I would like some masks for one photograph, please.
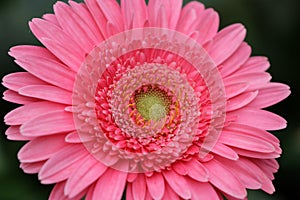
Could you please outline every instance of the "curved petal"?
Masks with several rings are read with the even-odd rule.
[[[178,31],[186,34],[190,34],[191,32],[195,31],[197,23],[200,21],[200,15],[204,10],[204,6],[202,3],[194,1],[190,1],[192,2],[187,3],[183,8],[180,15],[176,29]]]
[[[79,67],[84,58],[85,54],[84,50],[74,41],[70,37],[69,35],[64,32],[61,28],[54,24],[48,21],[40,19],[33,19],[29,24],[30,28],[34,34],[53,54],[67,65],[72,69],[76,71]]]
[[[238,95],[239,95],[247,90],[249,86],[249,83],[245,82],[240,82],[242,83],[238,83],[228,84],[225,88],[226,94],[226,98],[229,99]]]
[[[225,145],[218,141],[212,150],[212,152],[222,157],[232,160],[237,160],[239,157],[237,153],[229,147]]]
[[[268,111],[255,109],[256,108],[247,107],[249,108],[245,108],[231,112],[227,114],[228,116],[233,115],[237,116],[236,123],[250,126],[265,130],[278,130],[283,129],[285,128],[287,123],[286,120],[279,116],[275,114]]]
[[[260,189],[262,185],[262,181],[260,177],[256,174],[260,174],[252,169],[254,168],[251,168],[251,165],[247,158],[241,157],[236,161],[232,161],[222,158],[215,158],[219,161],[226,166],[227,170],[228,170],[237,175],[238,178],[246,188],[253,189]]]
[[[210,46],[207,50],[209,54],[217,66],[218,65],[219,65],[233,54],[241,44],[245,38],[246,32],[245,27],[240,24],[234,24],[227,27],[222,30],[214,37]]]
[[[222,67],[220,71],[220,72],[223,78],[230,75],[239,69],[249,58],[251,54],[251,48],[247,43],[243,42],[237,50],[226,60],[221,64]]]
[[[99,178],[99,179],[95,187],[93,196],[93,200],[106,199],[121,199],[123,192],[125,188],[127,173],[115,170],[116,169],[110,168]]]
[[[28,121],[21,126],[21,134],[25,135],[26,136],[40,136],[59,133],[71,131],[75,130],[75,127],[72,114],[62,111],[55,111],[53,112],[52,112],[40,115]]]
[[[5,134],[7,137],[7,139],[12,140],[21,141],[25,141],[34,139],[34,137],[23,136],[20,132],[20,126],[11,126],[6,130]]]
[[[5,76],[4,76],[2,84],[9,89],[14,91],[19,92],[17,91],[23,87],[33,85],[46,85],[47,83],[37,78],[31,74],[27,72],[17,72],[15,73],[9,74]]]
[[[207,170],[200,162],[195,159],[192,159],[184,164],[187,166],[185,167],[191,170],[188,170],[188,175],[195,180],[202,182],[207,182],[208,180],[209,175]]]
[[[64,136],[62,135],[58,135],[56,136],[51,136],[39,137],[32,140],[24,145],[18,153],[18,159],[22,162],[37,162],[41,161],[46,160],[52,156],[62,149],[66,144],[64,140]],[[47,148],[44,147],[47,146]]]
[[[155,173],[151,176],[146,178],[147,187],[149,192],[153,198],[154,199],[162,199],[163,196],[165,191],[165,186],[164,179],[161,173]]]
[[[80,161],[85,157],[89,154],[88,153],[83,145],[79,144],[68,144],[58,152],[51,157],[44,165],[39,173],[39,179],[43,181],[42,182],[47,183],[51,183],[55,182],[51,180],[52,175],[56,175],[59,173],[65,173],[69,174],[72,172],[66,169],[73,165],[75,162],[75,166],[72,167],[74,170],[79,167],[81,163]]]
[[[37,98],[63,104],[71,105],[72,103],[72,94],[70,91],[64,90],[64,89],[49,85],[29,85],[31,86],[26,86],[19,89],[19,94],[29,97]]]
[[[144,174],[138,174],[138,176],[132,184],[132,191],[133,199],[136,200],[145,199],[147,187],[146,186],[146,182]]]
[[[227,111],[228,112],[239,109],[243,107],[244,107],[249,104],[257,97],[258,93],[258,91],[253,91],[255,92],[245,92],[228,100],[227,103],[226,109]]]
[[[89,27],[87,23],[83,21],[79,15],[73,11],[71,7],[66,4],[62,2],[57,2],[54,6],[54,11],[58,21],[63,30],[67,32],[69,36],[70,37],[82,48],[84,49],[86,53],[89,53],[97,42],[98,42],[95,35],[94,35],[92,31],[89,30]]]
[[[147,8],[145,0],[133,0],[135,1],[129,0],[121,0],[121,7],[125,25],[126,30],[127,29],[136,28],[140,28],[144,27],[145,24],[148,17]]]
[[[20,165],[20,168],[26,173],[31,174],[35,174],[39,172],[43,165],[44,165],[45,161],[40,161],[42,162],[26,163],[22,162]]]
[[[164,195],[162,199],[165,200],[172,200],[170,199],[175,200],[179,200],[181,199],[172,189],[167,183],[165,186],[165,191]]]
[[[84,165],[79,166],[76,170],[74,170],[70,177],[67,181],[65,188],[65,193],[71,198],[76,196],[77,195],[94,182],[106,171],[107,167],[93,157],[93,156],[89,155],[83,161]]]
[[[187,181],[191,189],[192,197],[193,200],[218,200],[220,199],[216,191],[212,186],[210,183],[203,182],[199,182],[191,179],[187,179]]]
[[[258,137],[252,136],[254,135],[244,134],[243,132],[225,131],[223,129],[223,131],[219,138],[219,141],[224,144],[235,147],[247,150],[265,153],[271,153],[275,151],[275,147],[270,143]]]
[[[148,7],[148,13],[150,26],[157,27],[167,28],[171,29],[175,29],[177,25],[181,10],[182,4],[182,0],[149,0]]]
[[[20,125],[36,117],[41,114],[47,113],[55,111],[64,111],[64,105],[55,103],[44,101],[41,102],[36,102],[28,104],[25,105],[17,108],[8,113],[4,118],[5,123],[9,125]]]
[[[225,88],[229,85],[241,83],[248,83],[249,85],[247,91],[251,91],[256,90],[260,88],[271,80],[271,77],[269,73],[263,72],[249,72],[251,73],[244,72],[246,73],[238,74],[234,74],[231,76],[225,77],[223,80],[225,87]]]
[[[209,179],[210,183],[211,183],[220,190],[236,198],[238,198],[242,199],[246,197],[247,193],[245,188],[243,184],[229,171],[218,161],[214,159],[206,163],[203,163],[208,170],[210,175]]]
[[[69,0],[68,2],[71,6],[73,11],[83,20],[85,25],[85,29],[87,29],[87,32],[91,32],[94,36],[90,36],[93,37],[95,36],[94,40],[95,44],[97,44],[103,41],[104,39],[102,35],[100,30],[99,30],[97,25],[92,15],[89,11],[85,3],[78,3],[74,1]]]
[[[279,83],[270,83],[259,89],[259,91],[258,96],[255,98],[253,102],[251,102],[249,106],[254,107],[261,108],[265,108],[273,105],[283,100],[288,97],[291,93],[289,86]]]
[[[167,171],[163,171],[163,176],[164,174],[165,179],[170,186],[174,191],[175,192],[181,197],[185,199],[187,199],[191,198],[191,194],[188,186],[186,182],[185,177],[182,176],[177,174],[177,173],[171,170],[165,170]]]
[[[265,72],[270,66],[270,64],[267,57],[261,56],[253,56],[255,57],[250,57],[245,64],[244,63],[236,73],[253,72]]]
[[[124,24],[122,19],[121,9],[118,3],[114,0],[109,0],[103,1],[99,0],[101,1],[97,1],[99,7],[109,23],[110,23],[116,28],[118,32],[120,32],[124,30]]]

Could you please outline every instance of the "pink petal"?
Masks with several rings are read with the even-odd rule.
[[[38,102],[27,104],[23,106],[17,108],[8,113],[4,118],[5,123],[9,125],[20,125],[28,121],[41,114],[42,114],[55,111],[63,111],[65,106],[58,104],[50,102],[46,102],[42,101],[44,102]]]
[[[121,199],[123,192],[125,188],[126,182],[127,173],[122,172],[116,170],[112,168],[109,168],[100,178],[96,184],[93,196],[93,200],[106,199]]]
[[[237,153],[229,147],[221,143],[222,142],[217,142],[213,149],[212,148],[212,152],[222,157],[232,160],[237,160],[239,157]]]
[[[107,25],[107,20],[100,8],[97,2],[97,0],[85,0],[85,4],[87,5],[89,11],[92,15],[98,27],[99,32],[101,33],[103,38],[107,38],[110,36],[107,33],[106,27]]]
[[[188,171],[188,175],[195,180],[202,182],[207,182],[208,180],[209,175],[207,170],[199,161],[195,159],[191,159],[191,160],[185,163],[187,169],[189,169]]]
[[[251,48],[247,43],[243,42],[237,50],[226,60],[221,64],[222,66],[222,70],[221,68],[220,72],[223,78],[230,75],[240,68],[249,58],[251,54]]]
[[[82,159],[88,155],[88,153],[85,148],[82,144],[75,144],[69,145],[71,144],[67,145],[58,152],[56,153],[51,157],[50,157],[42,168],[39,174],[39,179],[43,181],[41,182],[48,183],[52,182],[51,180],[47,180],[48,178],[59,173],[66,173],[70,174],[72,172],[64,169],[71,167],[74,162],[78,169],[80,163]]]
[[[167,170],[163,172],[163,174],[167,182],[174,191],[181,197],[185,199],[187,199],[191,198],[191,194],[189,188],[185,179],[183,176],[179,175],[175,172],[171,170]]]
[[[59,62],[59,60],[47,49],[43,47],[38,46],[24,45],[17,45],[19,46],[15,46],[10,49],[9,54],[11,56],[18,60],[20,58],[35,56],[37,57],[46,58]]]
[[[191,1],[184,6],[181,12],[178,22],[176,30],[183,33],[188,34],[189,34],[193,31],[195,31],[197,23],[198,23],[200,15],[204,10],[204,6],[202,3],[194,1]]]
[[[164,179],[161,173],[155,173],[151,176],[146,178],[147,187],[149,192],[153,198],[154,199],[161,199],[163,197],[165,189],[165,186]]]
[[[76,53],[70,52],[70,50],[66,48],[68,47],[61,44],[55,40],[50,39],[46,38],[41,38],[40,41],[55,55],[72,70],[76,72],[77,72],[81,65],[84,59],[85,54],[86,55],[82,49],[82,53],[79,55],[74,54]]]
[[[20,126],[11,126],[6,130],[5,134],[7,137],[7,139],[12,140],[22,141],[31,140],[33,139],[33,137],[29,137],[21,135],[20,130]]]
[[[28,121],[21,126],[21,134],[22,134],[26,136],[40,136],[59,133],[64,132],[72,131],[76,129],[75,128],[72,115],[73,114],[62,111],[56,111],[52,112],[40,115]]]
[[[38,99],[30,97],[26,97],[19,94],[11,90],[6,90],[3,94],[3,99],[10,102],[18,104],[26,104],[36,102],[38,101]]]
[[[270,66],[270,64],[267,57],[259,56],[255,56],[250,58],[249,59],[244,65],[243,64],[240,68],[236,73],[243,73],[248,72],[246,73],[255,72],[265,72]]]
[[[127,176],[127,181],[131,183],[134,182],[138,175],[137,173],[129,173]]]
[[[252,107],[265,108],[273,105],[279,102],[288,97],[291,93],[289,86],[279,83],[269,83],[260,89],[258,95],[253,102],[250,103],[251,108]]]
[[[242,83],[236,83],[230,84],[225,87],[226,93],[226,98],[229,99],[238,95],[239,95],[248,89],[249,85],[249,84],[245,82],[240,82]]]
[[[59,24],[55,15],[53,14],[45,14],[43,15],[43,19],[44,19],[58,26],[59,26]]]
[[[247,192],[243,184],[229,171],[219,162],[214,159],[206,163],[203,163],[208,170],[210,175],[209,180],[215,187],[224,192],[236,198],[245,198],[247,194]]]
[[[40,177],[40,182],[43,184],[52,184],[67,180],[76,169],[80,166],[84,164],[81,159],[80,161],[73,163],[67,166],[66,166],[56,173],[52,174],[51,174],[48,176],[43,177],[42,180]]]
[[[181,161],[176,161],[176,162],[172,164],[172,169],[174,169],[174,172],[175,170],[178,174],[182,175],[186,175],[188,174],[188,170],[185,164]]]
[[[237,116],[236,123],[242,124],[259,128],[265,130],[277,130],[286,128],[286,120],[285,120],[281,117],[275,114],[268,111],[263,110],[259,110],[252,108],[243,108],[243,109],[235,111],[228,113],[230,117],[231,113]]]
[[[20,168],[26,173],[31,174],[35,174],[39,172],[43,165],[44,165],[45,161],[40,161],[42,162],[26,163],[22,163],[20,164]]]
[[[208,49],[207,50],[211,58],[212,58],[216,65],[220,64],[234,53],[241,44],[245,37],[246,33],[246,31],[244,27],[240,24],[235,24],[227,27],[222,30],[214,37],[212,42],[212,46]]]
[[[39,137],[25,144],[18,153],[18,159],[22,162],[37,162],[45,160],[49,158],[53,155],[57,153],[59,151],[65,146],[64,137],[63,135],[59,135],[55,136],[51,136]]]
[[[65,182],[61,182],[56,184],[55,185],[52,191],[51,192],[50,197],[49,195],[49,200],[58,200],[56,199],[65,200],[69,200],[64,194],[64,190]]]
[[[274,175],[273,174],[277,172],[279,167],[277,161],[274,159],[253,159],[253,161],[265,174],[270,180],[272,180],[274,179]]]
[[[231,76],[225,77],[223,80],[225,87],[226,87],[229,85],[240,83],[247,83],[249,84],[248,91],[255,90],[261,88],[261,86],[266,84],[267,83],[271,80],[271,75],[265,72],[251,72],[249,73],[238,74],[234,74]]]
[[[129,0],[121,0],[121,7],[125,25],[126,30],[127,29],[136,28],[140,28],[144,27],[144,25],[148,17],[146,16],[148,15],[147,10],[146,2],[143,0],[137,0],[133,1]]]
[[[84,164],[80,166],[71,174],[69,179],[67,181],[65,188],[65,194],[67,194],[70,198],[74,197],[94,182],[106,171],[107,167],[97,160],[91,155],[88,155],[84,160]]]
[[[211,185],[212,184],[204,182],[206,183],[196,181],[192,179],[187,179],[187,181],[190,187],[192,195],[192,199],[195,200],[215,200],[219,199],[218,195],[216,191]]]
[[[85,197],[85,200],[92,200],[93,199],[94,189],[95,191],[95,186],[96,184],[95,183],[93,184],[89,187]]]
[[[195,38],[198,43],[200,44],[204,44],[209,41],[217,34],[219,26],[219,16],[217,12],[216,12],[212,9],[208,9],[203,12],[200,13],[197,19],[197,25],[195,30],[194,33],[198,33],[198,36]]]
[[[264,130],[258,128],[245,125],[241,124],[233,123],[231,125],[224,128],[223,130],[229,132],[240,132],[244,134],[248,134],[248,135],[256,137],[266,141],[273,144],[275,147],[275,145],[279,145],[279,139],[274,136],[274,135]]]
[[[147,190],[146,183],[146,182],[144,174],[139,174],[135,181],[132,184],[132,191],[133,199],[136,200],[145,199],[146,193],[146,188]]]
[[[148,13],[150,26],[156,27],[160,27],[172,29],[175,29],[180,15],[182,4],[182,0],[149,0],[148,7]],[[161,23],[161,22],[165,22],[166,23]]]
[[[78,136],[78,132],[76,131],[74,132],[72,132],[66,135],[65,140],[66,142],[71,143],[81,143],[83,142],[79,135]]]
[[[237,175],[238,178],[246,188],[253,189],[260,189],[261,187],[262,186],[260,177],[258,176],[256,171],[253,171],[253,168],[251,168],[251,164],[249,160],[245,158],[241,157],[236,161],[231,161],[226,159],[218,158],[218,162],[219,160],[224,166],[228,166],[227,169],[228,170]]]
[[[62,88],[72,91],[75,78],[75,73],[73,72],[64,65],[54,60],[50,59],[46,57],[42,57],[27,55],[29,56],[23,57],[19,57],[15,62],[24,69],[26,70],[35,76],[43,80],[44,81],[59,87]],[[28,84],[26,85],[43,85],[44,82],[40,82]]]
[[[164,195],[162,199],[165,200],[179,200],[181,199],[172,189],[167,183],[165,186],[165,191]]]
[[[3,78],[3,82],[2,84],[9,89],[10,89],[17,92],[20,88],[31,85],[45,85],[46,83],[35,77],[29,73],[27,72],[15,72],[17,73],[12,73],[7,75]]]
[[[68,3],[70,4],[73,10],[85,23],[85,29],[87,29],[89,33],[90,32],[96,37],[92,40],[94,40],[95,44],[97,44],[103,41],[104,39],[100,31],[99,30],[97,25],[93,17],[87,7],[86,4],[82,3],[77,3],[74,1],[69,1]]]
[[[247,166],[250,167],[251,167],[251,171],[255,172],[258,177],[260,178],[262,186],[261,185],[261,189],[270,194],[272,194],[275,190],[274,186],[273,186],[272,182],[262,170],[255,162],[255,161],[253,162],[249,160],[246,161],[248,161]]]
[[[147,189],[146,193],[145,200],[153,200],[152,196],[151,195]]]
[[[223,129],[222,133],[219,138],[219,141],[224,144],[235,147],[247,150],[265,153],[270,153],[275,151],[275,147],[270,143],[258,137],[241,132],[229,131],[224,131]]]
[[[93,32],[88,29],[89,26],[82,19],[73,11],[71,7],[66,4],[62,2],[57,2],[54,6],[54,11],[58,21],[60,25],[63,29],[80,47],[84,49],[86,53],[89,53],[97,42],[98,42],[95,35],[94,36]]]
[[[118,3],[114,0],[108,0],[104,1],[97,1],[98,4],[100,8],[109,23],[110,22],[116,29],[117,27],[118,32],[120,32],[124,30],[124,24],[122,18],[123,20],[121,13],[121,9]]]
[[[126,186],[126,200],[134,200],[132,190],[132,184],[131,183],[127,183]]]
[[[32,97],[50,101],[58,103],[71,105],[72,103],[72,94],[71,92],[54,86],[48,85],[29,85],[31,86],[26,86],[19,89],[19,94],[29,97]]]
[[[64,189],[65,185],[66,182],[62,182],[55,184],[55,185],[50,195],[49,200],[59,200],[57,199],[62,200],[81,200],[85,194],[87,192],[85,191],[84,191],[76,196],[77,197],[71,198],[67,197],[64,193]]]
[[[30,28],[34,34],[53,54],[67,65],[72,69],[78,69],[80,65],[84,58],[85,54],[84,50],[78,45],[77,45],[76,41],[72,40],[69,35],[64,32],[61,28],[54,24],[45,20],[39,19],[33,19],[29,24]]]
[[[250,103],[257,97],[258,93],[258,91],[253,91],[255,92],[245,92],[228,100],[227,103],[227,107],[226,105],[227,112],[228,112],[239,109],[246,106],[246,105]]]
[[[232,147],[233,150],[241,156],[253,158],[264,159],[269,159],[276,158],[280,157],[280,153],[276,152],[268,153],[264,153],[253,151],[251,151],[239,148]]]

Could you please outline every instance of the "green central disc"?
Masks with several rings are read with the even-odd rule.
[[[169,110],[169,101],[165,91],[155,88],[156,89],[151,89],[146,91],[142,91],[135,95],[135,99],[136,107],[137,110],[145,120],[152,120],[157,121],[165,117],[167,114]]]

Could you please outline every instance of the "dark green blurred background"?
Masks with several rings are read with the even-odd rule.
[[[270,110],[279,114],[287,119],[288,123],[288,128],[282,131],[274,132],[281,140],[283,151],[282,157],[279,160],[281,167],[274,182],[277,191],[271,196],[258,191],[249,191],[249,200],[263,200],[274,199],[278,200],[293,199],[299,195],[300,185],[300,135],[299,112],[300,94],[299,62],[300,52],[299,48],[300,42],[300,0],[203,0],[207,7],[212,7],[219,12],[221,20],[221,27],[237,22],[241,22],[246,26],[248,33],[246,40],[253,48],[253,55],[264,55],[268,56],[273,66],[269,70],[273,77],[273,81],[277,81],[286,83],[291,86],[292,94],[287,100],[269,109]],[[0,0],[0,77],[12,72],[21,71],[21,69],[14,64],[12,59],[6,54],[10,47],[20,44],[39,44],[30,31],[27,24],[28,21],[35,17],[40,17],[43,13],[52,12],[52,5],[57,1],[53,0]],[[19,163],[16,156],[18,150],[23,144],[22,142],[8,141],[4,134],[6,127],[1,121],[0,132],[0,200],[42,200],[47,199],[52,186],[44,186],[39,183],[36,175],[26,175],[19,168]],[[4,115],[16,106],[1,100],[1,119],[3,119]],[[0,93],[4,92],[4,87],[0,86]]]

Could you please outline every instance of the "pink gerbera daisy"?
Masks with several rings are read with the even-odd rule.
[[[182,8],[182,0],[150,0],[147,6],[144,0],[121,0],[120,6],[115,0],[85,0],[84,4],[71,1],[67,4],[59,2],[54,5],[54,14],[45,14],[42,19],[33,19],[29,24],[31,31],[45,47],[23,45],[11,48],[9,53],[21,67],[27,71],[10,74],[4,77],[3,83],[8,89],[4,94],[4,99],[22,105],[5,116],[5,123],[10,126],[6,132],[8,139],[29,141],[17,154],[25,173],[38,173],[40,181],[44,184],[55,184],[49,199],[121,199],[124,192],[127,199],[224,199],[247,199],[247,189],[261,189],[270,194],[274,192],[272,181],[279,166],[275,159],[281,155],[278,139],[267,131],[278,130],[286,127],[286,122],[283,118],[263,109],[279,102],[290,94],[289,87],[283,84],[270,82],[271,77],[266,71],[270,65],[266,57],[250,57],[251,47],[244,41],[246,30],[241,24],[233,24],[219,31],[219,15],[212,9],[205,9],[200,2],[190,2]]]

